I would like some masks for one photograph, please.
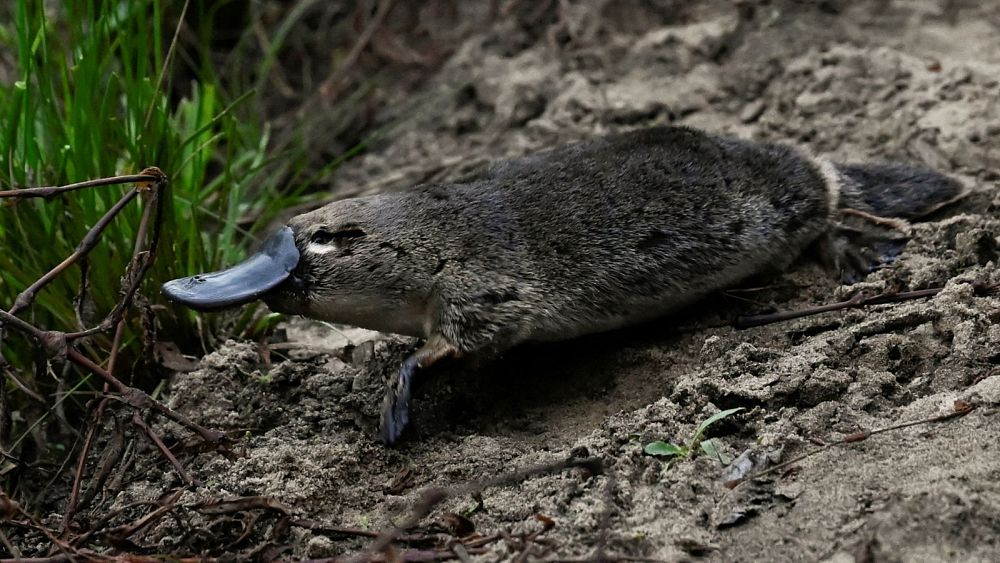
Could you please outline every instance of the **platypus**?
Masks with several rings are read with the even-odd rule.
[[[962,196],[960,182],[927,168],[896,164],[838,164],[790,145],[725,137],[685,127],[656,127],[586,140],[525,157],[502,161],[459,181],[339,201],[295,217],[268,239],[259,253],[231,269],[167,282],[162,289],[169,298],[197,309],[212,310],[262,299],[272,310],[425,339],[425,343],[403,363],[397,378],[388,388],[381,421],[381,439],[389,444],[398,440],[409,419],[410,388],[415,376],[444,358],[497,353],[524,342],[566,339],[654,319],[756,275],[781,272],[813,245],[828,266],[849,279],[863,275],[902,243],[907,220],[918,218]]]

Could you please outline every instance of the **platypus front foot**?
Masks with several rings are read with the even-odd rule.
[[[410,420],[409,407],[412,383],[418,374],[444,358],[458,356],[458,349],[442,336],[434,335],[423,346],[405,360],[400,369],[397,379],[388,386],[381,413],[380,436],[383,443],[391,445],[398,441]]]
[[[397,380],[387,390],[382,409],[381,420],[380,437],[385,444],[393,444],[399,439],[404,429],[409,424],[409,406],[412,382],[420,366],[416,353],[408,357],[403,363],[400,369]]]

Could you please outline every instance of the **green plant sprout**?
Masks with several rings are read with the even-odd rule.
[[[661,441],[655,441],[648,444],[644,447],[644,452],[649,455],[672,458],[670,462],[693,458],[700,449],[711,458],[718,460],[722,465],[726,465],[732,460],[727,456],[719,451],[711,440],[703,440],[704,434],[712,425],[745,409],[740,407],[722,411],[713,415],[701,422],[693,435],[687,444],[677,444]]]

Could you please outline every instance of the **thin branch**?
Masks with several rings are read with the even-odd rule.
[[[54,555],[56,556],[46,557],[24,558],[0,559],[0,563],[61,563],[74,561],[74,557],[66,554]]]
[[[416,525],[437,506],[447,499],[458,495],[479,493],[487,488],[518,483],[534,476],[547,474],[574,468],[584,468],[595,474],[601,474],[605,468],[601,458],[591,457],[589,458],[570,458],[566,460],[533,466],[496,477],[452,488],[432,488],[425,491],[414,507],[410,516],[404,523],[394,528],[382,532],[366,551],[350,559],[350,561],[363,561],[370,555],[382,552],[401,536],[405,530]]]
[[[90,270],[88,257],[82,257],[77,264],[80,270],[80,281],[78,294],[74,301],[74,310],[77,322],[77,327],[82,330],[88,325],[88,311],[90,287]]]
[[[137,411],[133,413],[132,422],[141,429],[152,443],[159,449],[161,453],[172,465],[184,483],[189,486],[193,485],[197,482],[187,472],[169,449],[160,438],[142,419],[141,415]]]
[[[48,404],[44,398],[26,385],[17,375],[3,359],[0,355],[0,374],[12,381],[18,389],[34,400],[44,405]],[[0,336],[2,336],[2,322],[0,322]]]
[[[11,513],[18,513],[28,521],[32,529],[40,533],[48,539],[53,546],[61,552],[67,559],[72,561],[76,552],[73,547],[58,538],[33,515],[25,510],[0,490],[0,504],[4,505],[5,509]],[[24,562],[24,559],[19,560]]]
[[[160,180],[160,177],[143,174],[137,175],[126,175],[92,180],[55,187],[24,188],[12,190],[0,191],[0,198],[48,198],[61,193],[82,189],[108,185],[115,185],[142,182],[154,182]]]
[[[123,525],[108,531],[108,535],[112,535],[121,540],[125,539],[143,529],[160,520],[163,516],[177,507],[177,501],[185,491],[184,487],[176,490],[165,500],[163,505],[140,518],[131,524]]]
[[[935,287],[926,289],[901,292],[888,292],[872,296],[859,293],[847,300],[839,302],[807,308],[796,311],[782,311],[774,313],[738,317],[733,324],[737,329],[743,329],[786,321],[833,311],[877,305],[902,302],[910,300],[932,297],[943,291],[945,287]],[[977,296],[993,294],[1000,288],[1000,284],[977,283],[972,284]]]
[[[66,345],[65,333],[43,331],[15,316],[0,310],[0,322],[13,326],[36,340],[45,348],[51,352],[64,353],[67,359],[97,375],[110,385],[111,389],[121,396],[121,400],[135,408],[150,408],[158,413],[196,433],[206,441],[213,444],[221,444],[227,439],[224,433],[206,428],[167,407],[141,390],[125,385],[106,370],[73,348]]]
[[[44,338],[44,332],[25,321],[7,312],[0,309],[0,326],[8,325],[40,341]]]
[[[88,456],[97,430],[101,423],[104,411],[108,403],[108,398],[104,397],[97,405],[92,422],[88,429],[84,443],[79,456],[66,510],[63,516],[60,535],[65,539],[69,530],[69,525],[77,513],[80,490]]]
[[[124,195],[108,211],[86,234],[72,254],[65,259],[58,265],[44,275],[17,296],[14,301],[13,306],[7,311],[11,314],[16,314],[30,305],[38,292],[60,274],[82,257],[88,254],[96,245],[101,235],[111,222],[140,192],[136,189],[132,189]]]
[[[152,188],[139,187],[142,194],[148,194],[145,208],[140,223],[132,257],[123,280],[122,297],[105,319],[98,326],[65,335],[67,340],[71,341],[109,330],[116,325],[121,325],[126,311],[131,305],[135,295],[145,277],[155,260],[161,231],[163,208],[163,193],[167,183],[166,177],[155,167],[145,170],[153,175],[158,174],[162,177]],[[117,345],[112,348],[109,366],[113,365],[117,350]],[[109,367],[109,372],[113,373],[113,368]],[[148,237],[149,243],[146,249],[146,242]]]
[[[954,411],[918,420],[905,422],[873,430],[864,430],[850,434],[836,441],[831,442],[792,459],[758,472],[749,474],[739,479],[727,483],[731,490],[743,483],[756,478],[779,471],[836,446],[849,444],[865,440],[872,436],[893,431],[915,426],[943,422],[968,415],[976,409],[976,405],[959,400],[955,402]]]
[[[91,523],[90,530],[74,538],[71,543],[75,546],[86,545],[92,537],[105,535],[110,530],[114,528],[108,528],[108,523],[122,515],[130,512],[137,508],[153,507],[157,507],[161,506],[158,502],[150,500],[130,503],[107,512],[103,514]]]
[[[223,443],[227,438],[224,433],[206,428],[171,409],[137,388],[127,386],[111,375],[105,370],[73,348],[68,348],[66,353],[69,360],[91,371],[109,383],[112,389],[119,395],[122,400],[131,406],[139,409],[148,408],[196,433],[209,443],[218,445]]]
[[[76,552],[66,540],[70,535],[70,525],[76,515],[92,496],[93,488],[81,502],[81,487],[89,455],[101,426],[110,399],[121,400],[134,409],[133,421],[175,468],[185,483],[192,484],[193,480],[159,437],[144,421],[140,413],[145,410],[157,413],[197,434],[208,443],[220,446],[227,438],[225,434],[205,428],[154,399],[143,391],[125,384],[114,375],[118,356],[126,326],[126,315],[142,283],[155,260],[163,221],[164,190],[167,184],[167,177],[157,168],[148,168],[140,174],[88,181],[64,186],[3,191],[0,196],[13,198],[48,197],[84,188],[125,183],[136,183],[88,231],[71,255],[19,294],[8,311],[0,310],[0,330],[8,326],[33,339],[51,355],[65,358],[74,364],[97,375],[104,381],[104,396],[97,406],[77,462],[76,471],[59,538],[27,513],[23,513],[33,526],[64,554],[38,560],[53,561],[82,557],[98,560],[102,558],[91,552]],[[39,292],[58,275],[76,263],[85,269],[87,255],[95,248],[106,229],[129,203],[141,196],[145,204],[135,240],[131,259],[122,278],[120,298],[113,309],[97,327],[68,334],[62,332],[43,330],[16,315],[30,306]],[[73,347],[71,341],[115,328],[106,369]],[[151,524],[170,511],[179,496],[180,491],[164,505],[131,525],[116,528],[108,532],[125,538]],[[111,441],[99,465],[91,486],[99,488],[120,458],[121,446]],[[86,298],[87,285],[85,280],[81,287],[81,301]]]

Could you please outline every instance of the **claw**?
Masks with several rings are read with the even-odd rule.
[[[398,441],[409,422],[409,404],[411,396],[411,388],[413,380],[420,366],[416,355],[411,355],[402,364],[396,383],[388,389],[382,410],[380,435],[383,442],[390,445]]]
[[[853,284],[861,281],[872,272],[893,263],[901,253],[908,240],[908,227],[904,221],[893,218],[883,218],[849,209],[841,210],[848,222],[833,223],[831,231],[821,243],[820,250],[823,261],[831,271],[837,273],[843,283]]]
[[[398,441],[410,420],[409,407],[411,396],[411,389],[414,379],[419,373],[431,367],[444,358],[458,356],[458,350],[439,334],[430,337],[426,343],[403,362],[396,380],[388,387],[382,410],[380,425],[380,437],[385,444],[391,445]]]

